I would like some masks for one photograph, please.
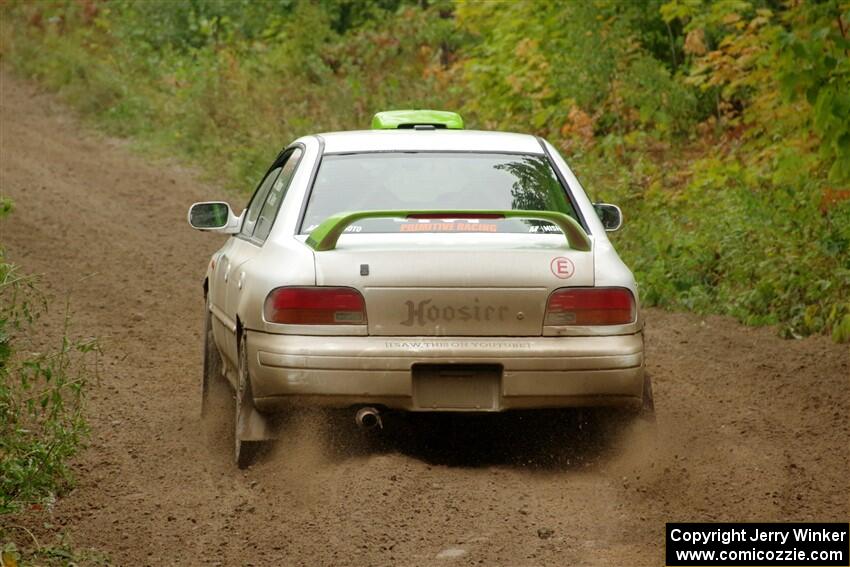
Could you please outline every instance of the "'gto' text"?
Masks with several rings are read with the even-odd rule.
[[[399,324],[406,326],[423,326],[427,323],[435,323],[439,321],[451,322],[455,320],[460,321],[503,321],[510,307],[504,306],[481,306],[476,298],[473,305],[464,305],[460,307],[432,305],[432,300],[423,300],[416,303],[412,301],[406,301],[407,313],[407,318]]]

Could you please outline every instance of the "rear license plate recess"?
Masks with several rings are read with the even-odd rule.
[[[430,410],[458,410],[477,411],[498,409],[499,403],[501,380],[503,370],[501,365],[476,364],[414,364],[412,370],[413,397],[415,407]]]

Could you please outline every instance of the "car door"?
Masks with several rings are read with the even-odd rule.
[[[262,195],[262,202],[253,217],[249,214],[238,237],[234,239],[235,243],[230,258],[230,272],[225,285],[225,305],[224,310],[228,318],[237,321],[239,301],[246,282],[250,276],[250,263],[259,253],[263,244],[268,237],[303,152],[301,148],[295,148],[284,153],[262,183],[269,186],[264,192],[257,192]],[[225,348],[229,351],[226,355],[237,361],[236,341],[235,335]],[[256,309],[262,309],[260,304]]]

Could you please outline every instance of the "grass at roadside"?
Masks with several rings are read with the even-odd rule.
[[[67,567],[71,566],[84,567],[109,566],[110,562],[107,556],[94,550],[85,550],[75,546],[66,535],[60,532],[55,533],[49,542],[42,542],[28,529],[18,526],[12,526],[5,530],[0,528],[0,567]],[[50,531],[54,528],[47,526]]]

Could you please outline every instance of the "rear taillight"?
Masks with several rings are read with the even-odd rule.
[[[633,322],[635,318],[635,302],[631,291],[625,288],[563,288],[555,291],[550,295],[544,324],[551,326],[580,325],[610,325],[627,324]]]
[[[366,312],[364,299],[356,289],[343,287],[281,287],[271,291],[265,300],[264,309],[265,321],[272,323],[316,325],[357,325],[366,323]]]

